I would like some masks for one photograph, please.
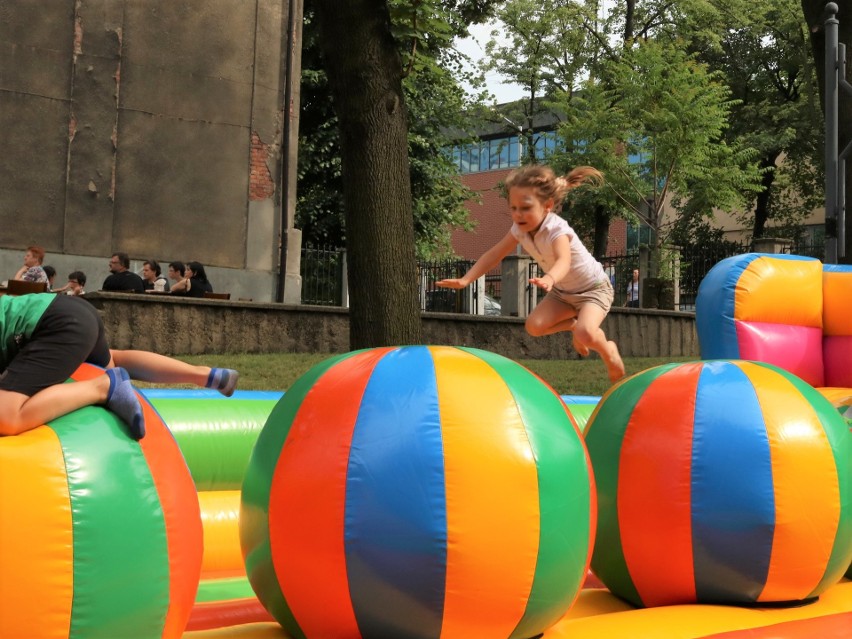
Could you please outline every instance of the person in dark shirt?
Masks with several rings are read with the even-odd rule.
[[[125,253],[120,252],[112,254],[109,264],[111,275],[106,278],[102,286],[102,290],[107,291],[144,293],[144,286],[141,277],[129,270],[130,262],[128,255]]]
[[[174,285],[171,290],[171,294],[199,298],[203,297],[205,292],[213,292],[213,288],[206,275],[204,267],[201,263],[194,261],[186,262],[185,269],[185,278]]]
[[[43,269],[48,278],[47,287],[47,292],[52,292],[54,288],[55,279],[56,275],[56,270],[53,266],[49,265],[44,265]]]

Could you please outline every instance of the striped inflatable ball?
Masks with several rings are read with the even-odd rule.
[[[59,639],[66,638],[109,639],[181,638],[193,604],[201,566],[202,532],[196,491],[178,446],[150,404],[142,398],[148,435],[139,442],[131,440],[122,421],[102,407],[87,407],[17,436],[0,438],[0,637],[7,639]],[[102,369],[85,365],[74,374],[76,381],[104,373]]]
[[[271,414],[255,446],[243,486],[240,535],[249,578],[262,603],[293,637],[323,638],[396,637],[533,637],[560,619],[580,590],[589,561],[595,509],[590,465],[579,431],[558,395],[529,371],[504,357],[475,349],[415,346],[365,350],[333,358],[314,367],[290,388]]]
[[[822,395],[801,379],[773,365],[740,361],[710,361],[657,367],[627,379],[604,396],[585,433],[598,487],[599,519],[592,568],[613,593],[639,606],[697,603],[757,604],[804,601],[818,596],[841,578],[852,558],[852,436],[843,418]]]

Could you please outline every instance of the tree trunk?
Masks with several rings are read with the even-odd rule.
[[[824,24],[825,20],[824,9],[827,0],[801,0],[804,17],[810,31],[812,50],[818,79],[820,94],[820,103],[825,111],[825,41]],[[852,97],[841,90],[839,102],[838,124],[839,136],[839,150],[843,150],[852,139]],[[847,45],[847,69],[851,69],[850,60],[852,53],[852,15],[846,10],[848,3],[837,1],[841,11],[837,14],[839,41]],[[847,207],[846,224],[846,262],[852,261],[852,215],[848,215],[852,207]],[[852,162],[846,161],[845,190],[847,198],[852,197]],[[847,80],[852,79],[847,72]]]
[[[594,221],[593,255],[599,260],[607,254],[607,249],[611,216],[606,208],[600,205],[595,207]]]
[[[636,0],[625,0],[625,19],[623,35],[623,42],[625,45],[633,39],[634,33],[634,17]]]
[[[775,178],[775,172],[771,170],[764,173],[761,181],[762,189],[756,199],[752,237],[755,239],[763,237],[765,228],[769,215],[768,205]],[[774,168],[779,153],[773,151],[765,157],[761,159],[761,169]]]
[[[340,128],[341,160],[350,283],[350,347],[354,349],[380,346],[417,344],[422,341],[418,296],[412,205],[408,155],[407,117],[402,88],[401,60],[391,33],[388,7],[384,0],[315,0],[321,34],[321,44]]]

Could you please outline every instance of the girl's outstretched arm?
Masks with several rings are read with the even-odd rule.
[[[474,281],[494,268],[508,255],[514,250],[517,245],[517,240],[509,231],[501,240],[482,255],[463,277],[440,280],[435,283],[438,287],[457,289],[464,288]]]

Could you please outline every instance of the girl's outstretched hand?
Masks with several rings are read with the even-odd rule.
[[[544,290],[548,292],[553,288],[554,282],[553,278],[548,274],[546,274],[539,278],[530,278],[529,282],[535,286]]]
[[[434,282],[437,287],[456,289],[460,289],[464,288],[468,285],[461,279],[453,278],[455,279],[445,279]]]

